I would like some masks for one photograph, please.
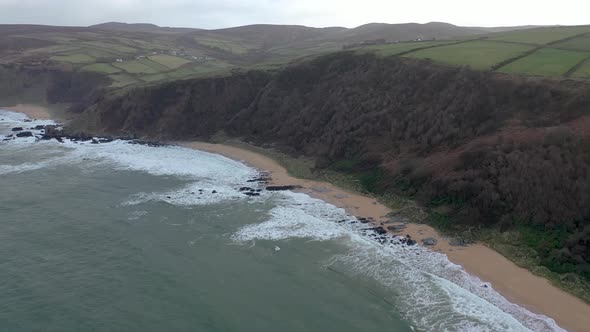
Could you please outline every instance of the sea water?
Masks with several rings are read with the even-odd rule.
[[[422,247],[402,245],[392,238],[385,243],[377,242],[373,233],[341,209],[301,193],[262,191],[260,197],[248,197],[239,191],[239,187],[260,185],[247,181],[259,176],[256,170],[221,156],[180,147],[152,147],[120,141],[106,143],[41,141],[33,137],[4,140],[14,127],[34,127],[51,121],[28,121],[22,114],[0,111],[0,331],[400,331],[562,331],[552,319],[532,313],[506,300],[489,285],[469,275],[445,256]]]

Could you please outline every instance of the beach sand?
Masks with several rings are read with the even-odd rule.
[[[446,254],[453,263],[460,265],[469,273],[479,278],[483,281],[491,283],[492,287],[513,303],[523,306],[533,312],[553,318],[561,327],[574,332],[590,331],[590,305],[570,294],[554,286],[547,280],[519,267],[500,254],[480,243],[464,247],[453,247],[430,226],[419,224],[408,224],[400,235],[408,234],[420,243],[423,238],[435,237],[439,242],[430,249]],[[251,151],[227,145],[196,142],[184,142],[180,145],[225,156],[270,173],[273,185],[298,185],[302,187],[300,191],[345,209],[349,213],[355,216],[375,218],[377,225],[387,220],[386,216],[391,210],[378,202],[373,198],[339,188],[329,183],[294,178],[287,173],[286,169],[270,158]]]
[[[446,254],[452,262],[460,265],[468,272],[486,282],[490,282],[492,287],[512,302],[525,307],[531,311],[553,318],[561,327],[573,332],[590,331],[590,305],[570,294],[554,286],[547,280],[519,267],[500,254],[482,244],[477,244],[464,247],[453,247],[431,227],[421,224],[408,224],[400,235],[408,234],[420,243],[423,238],[435,237],[439,242],[430,249]],[[251,151],[227,145],[196,142],[183,142],[179,144],[192,148],[222,155],[245,163],[262,171],[269,171],[274,185],[298,185],[302,187],[301,191],[342,208],[352,215],[360,217],[369,217],[375,219],[377,224],[387,220],[386,216],[391,210],[370,197],[348,191],[328,183],[294,178],[287,173],[286,169],[270,158]],[[55,119],[53,114],[45,107],[34,105],[21,104],[13,107],[0,107],[4,109],[23,113],[33,119]]]
[[[18,105],[7,107],[0,107],[0,109],[16,112],[23,113],[27,115],[30,119],[47,120],[51,120],[49,119],[55,120],[54,115],[50,112],[48,108],[43,106],[28,104],[18,104]]]

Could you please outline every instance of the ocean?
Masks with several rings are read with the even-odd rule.
[[[222,156],[175,146],[154,147],[122,141],[100,143],[43,141],[35,138],[7,138],[14,126],[27,128],[53,123],[49,121],[29,121],[21,114],[0,110],[0,331],[385,331],[562,331],[551,318],[535,314],[506,300],[489,285],[468,274],[443,255],[419,246],[404,246],[395,239],[376,241],[374,233],[343,210],[302,193],[265,191],[263,185],[248,181],[259,177],[259,171]],[[259,186],[261,196],[249,197],[238,190],[244,186]]]

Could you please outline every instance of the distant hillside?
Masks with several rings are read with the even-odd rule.
[[[369,52],[384,56],[399,56],[426,59],[454,66],[469,66],[474,69],[543,76],[590,77],[590,67],[588,37],[589,27],[474,27],[462,27],[442,22],[394,24],[372,23],[353,28],[336,27],[318,28],[294,25],[280,25],[260,24],[212,30],[162,27],[153,24],[110,22],[87,27],[64,27],[29,25],[0,25],[0,64],[13,64],[99,73],[109,77],[114,88],[213,75],[225,75],[248,68],[276,69],[296,59],[349,49],[362,53]]]
[[[448,40],[429,41],[416,43],[405,43],[373,45],[357,50],[358,53],[370,52],[386,56],[398,56],[425,59],[453,66],[468,66],[474,69],[496,71],[509,74],[517,74],[537,76],[586,78],[590,77],[590,25],[586,26],[558,26],[523,29],[515,31],[502,31],[452,41]]]

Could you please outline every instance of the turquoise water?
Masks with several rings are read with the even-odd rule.
[[[371,233],[340,209],[302,194],[287,192],[265,192],[259,197],[247,197],[236,190],[258,175],[255,170],[223,157],[178,147],[148,147],[119,141],[96,145],[21,138],[0,143],[0,331],[531,331],[560,331],[551,319],[533,314],[507,301],[476,278],[471,277],[444,256],[419,247],[407,247],[394,243],[383,245],[371,238]],[[0,111],[0,140],[15,126],[35,126],[38,122],[24,123],[21,115]]]

